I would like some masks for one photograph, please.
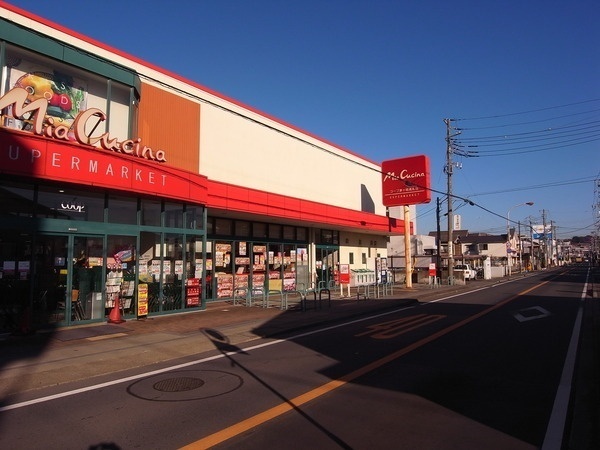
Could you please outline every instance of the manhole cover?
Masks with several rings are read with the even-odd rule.
[[[204,384],[203,380],[198,378],[184,377],[180,377],[176,378],[173,378],[162,380],[154,384],[154,389],[163,392],[177,392],[190,391],[196,389],[200,387]]]
[[[128,386],[127,390],[130,395],[146,400],[165,402],[191,401],[216,397],[235,391],[243,385],[243,380],[239,375],[229,372],[214,370],[185,370],[154,375],[137,381]]]

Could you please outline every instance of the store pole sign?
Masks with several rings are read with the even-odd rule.
[[[426,203],[431,202],[430,177],[430,167],[429,158],[425,155],[418,155],[409,157],[385,161],[382,164],[382,180],[383,202],[384,206],[396,206]]]
[[[106,133],[96,136],[90,136],[91,132],[85,132],[90,129],[94,130],[99,124],[107,119],[107,115],[99,109],[95,108],[80,111],[75,118],[72,125],[57,124],[52,116],[47,115],[49,101],[45,98],[39,98],[32,101],[28,100],[29,93],[25,88],[15,87],[0,98],[0,109],[9,108],[9,113],[16,119],[23,119],[23,115],[28,115],[33,124],[33,134],[61,141],[74,142],[94,148],[100,147],[106,150],[131,156],[158,162],[166,162],[166,156],[163,150],[154,150],[142,144],[140,138],[120,141]]]

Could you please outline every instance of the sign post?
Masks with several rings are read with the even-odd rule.
[[[405,250],[405,268],[406,276],[405,274],[406,284],[406,288],[412,288],[412,265],[411,258],[412,260],[410,241],[410,208],[408,205],[404,205],[404,218],[405,226],[404,230]],[[405,225],[408,224],[408,226]]]
[[[349,264],[339,264],[339,274],[340,296],[344,298],[343,289],[344,285],[348,286],[347,287],[347,297],[350,297],[350,268]]]

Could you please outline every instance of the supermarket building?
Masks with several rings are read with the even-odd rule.
[[[183,78],[0,1],[0,64],[2,71],[0,105],[0,333],[22,325],[25,318],[37,326],[65,326],[106,320],[117,304],[126,318],[203,309],[207,302],[232,300],[236,295],[260,295],[270,291],[284,292],[337,285],[340,267],[375,270],[377,262],[386,258],[387,236],[404,233],[404,223],[388,217],[382,201],[381,165]]]

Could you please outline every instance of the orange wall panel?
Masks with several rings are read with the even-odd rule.
[[[138,136],[142,138],[143,143],[155,150],[161,149],[166,153],[167,165],[198,173],[199,168],[200,116],[200,105],[196,103],[142,82],[138,122]]]

